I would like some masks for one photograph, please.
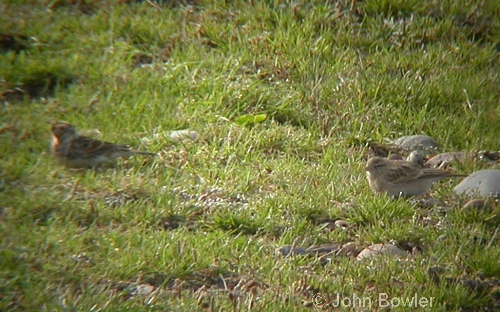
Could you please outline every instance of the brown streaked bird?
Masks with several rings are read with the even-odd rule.
[[[454,177],[464,177],[468,175],[456,174],[442,169],[422,168],[415,163],[403,160],[391,160],[375,157],[368,160],[367,165],[365,169],[370,187],[375,193],[386,193],[390,196],[397,197],[407,197],[423,195],[427,192],[435,181],[442,179]]]
[[[73,125],[65,122],[56,122],[51,126],[52,136],[51,151],[53,155],[60,163],[69,168],[88,168],[100,165],[111,161],[119,157],[124,157],[134,155],[157,155],[154,153],[131,150],[127,145],[116,144],[98,140],[79,135]]]

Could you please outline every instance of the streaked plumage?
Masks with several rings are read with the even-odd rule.
[[[386,193],[391,196],[396,197],[402,196],[407,197],[423,195],[427,192],[435,181],[446,178],[457,177],[465,177],[466,175],[452,173],[448,171],[440,169],[425,168],[421,168],[418,164],[403,160],[390,160],[377,157],[370,158],[365,169],[370,187],[375,193]]]
[[[73,125],[65,122],[56,122],[51,126],[52,138],[51,151],[54,157],[62,164],[69,168],[87,168],[106,163],[118,157],[124,157],[132,155],[156,155],[155,153],[136,151],[125,145],[106,142],[79,135]]]

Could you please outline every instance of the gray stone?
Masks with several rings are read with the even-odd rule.
[[[350,223],[348,221],[342,220],[336,220],[334,224],[335,226],[335,228],[340,229],[346,229],[350,227]]]
[[[473,173],[467,177],[459,184],[454,188],[455,193],[460,194],[474,195],[477,191],[478,195],[485,196],[500,197],[500,170],[481,170]]]
[[[398,138],[395,142],[395,144],[404,149],[409,150],[434,150],[440,148],[441,146],[436,140],[429,136],[425,135],[413,135],[411,136],[406,136]]]
[[[323,254],[334,252],[338,251],[341,247],[341,245],[336,243],[330,243],[328,244],[316,245],[312,246],[307,249],[308,253]]]
[[[308,253],[308,252],[305,248],[301,247],[295,247],[291,245],[287,245],[279,248],[275,251],[275,253],[277,256],[281,256],[285,257],[299,255],[304,255]]]
[[[151,285],[147,285],[137,285],[136,291],[137,293],[137,295],[141,296],[146,297],[152,294],[155,289],[155,287]]]
[[[357,259],[360,260],[368,258],[377,257],[383,255],[387,255],[399,258],[408,258],[408,253],[396,246],[392,244],[374,244],[364,249],[358,254]]]
[[[435,168],[440,168],[445,169],[446,166],[455,160],[459,161],[463,161],[465,158],[465,153],[461,152],[447,152],[449,153],[444,153],[436,155],[429,159],[425,164],[425,166]]]
[[[449,237],[445,234],[443,234],[439,236],[437,240],[438,242],[442,242],[447,240],[448,238]]]
[[[187,129],[185,130],[179,130],[173,131],[170,133],[170,137],[173,141],[180,142],[184,141],[188,139],[195,141],[199,137],[197,132],[188,130]]]
[[[409,155],[406,160],[410,162],[412,162],[420,166],[421,167],[423,167],[424,163],[424,158],[423,154],[419,151],[417,150],[413,150]]]

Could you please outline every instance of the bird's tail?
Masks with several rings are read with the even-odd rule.
[[[135,154],[142,155],[146,155],[157,156],[157,153],[148,152],[140,151],[135,151],[134,149],[133,153]]]

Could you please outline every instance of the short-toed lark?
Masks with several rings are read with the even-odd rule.
[[[391,196],[396,197],[400,196],[405,197],[417,196],[425,194],[430,188],[435,181],[446,178],[457,177],[465,177],[466,175],[452,173],[448,171],[440,169],[422,168],[416,163],[403,160],[391,160],[375,157],[368,160],[367,165],[365,169],[370,187],[376,193],[386,193]]]
[[[51,126],[52,138],[51,151],[55,158],[62,164],[69,168],[87,168],[96,166],[110,161],[119,157],[124,157],[132,155],[156,155],[155,153],[136,151],[131,149],[126,145],[116,144],[98,140],[79,135],[73,125],[65,122],[56,122]]]

